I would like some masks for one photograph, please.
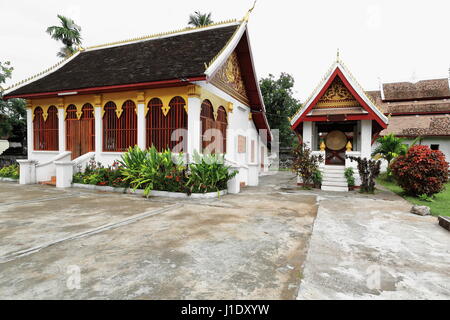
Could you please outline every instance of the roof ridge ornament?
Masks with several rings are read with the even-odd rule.
[[[340,63],[340,51],[338,47],[337,49],[337,55],[336,62]]]
[[[255,0],[252,7],[249,9],[243,20],[244,22],[248,22],[250,15],[254,9],[256,5],[257,1],[258,0]]]

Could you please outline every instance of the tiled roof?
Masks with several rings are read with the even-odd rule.
[[[423,99],[438,98],[450,97],[449,81],[446,77],[442,79],[424,80],[415,83],[405,82],[389,83],[383,84],[384,100],[390,101]]]
[[[89,49],[82,51],[76,56],[61,67],[30,83],[8,92],[5,96],[10,96],[98,87],[141,83],[148,82],[190,78],[204,75],[206,65],[210,63],[226,45],[239,27],[238,23],[229,23],[223,26],[216,26],[200,30],[186,31],[180,34],[169,34],[165,36],[141,40],[136,38],[130,43],[116,43]]]

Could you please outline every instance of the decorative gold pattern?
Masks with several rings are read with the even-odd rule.
[[[360,106],[358,102],[355,98],[350,92],[339,77],[336,78],[319,101],[315,107],[316,108],[341,108],[356,107]]]
[[[220,67],[216,74],[213,78],[211,82],[219,88],[228,93],[235,98],[244,103],[248,105],[249,101],[245,87],[244,81],[241,73],[241,69],[239,64],[239,60],[236,52],[233,52],[229,57],[225,63]]]

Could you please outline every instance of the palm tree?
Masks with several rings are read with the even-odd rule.
[[[57,56],[65,58],[73,54],[76,50],[75,46],[80,46],[82,41],[81,32],[81,27],[76,24],[72,19],[61,15],[57,15],[60,21],[61,26],[52,26],[47,28],[46,32],[50,35],[53,40],[61,41],[65,45],[57,54]]]
[[[394,134],[388,134],[388,135],[381,137],[377,139],[378,145],[373,152],[371,156],[377,156],[377,155],[381,158],[385,159],[388,163],[389,166],[393,159],[397,158],[398,156],[406,154],[408,150],[408,145],[404,144],[404,139],[396,137]]]
[[[188,25],[195,27],[207,26],[208,25],[212,24],[213,22],[211,19],[211,13],[203,14],[201,12],[197,11],[195,11],[195,13],[190,15]]]

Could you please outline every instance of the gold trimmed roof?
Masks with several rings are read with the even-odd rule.
[[[4,90],[4,92],[9,91],[38,78],[52,72],[65,63],[72,59],[80,53],[86,51],[107,48],[109,47],[137,42],[151,40],[157,38],[169,36],[174,36],[181,33],[188,33],[219,26],[229,24],[238,23],[243,23],[245,19],[240,20],[234,19],[230,19],[205,26],[195,27],[189,27],[181,29],[158,33],[153,34],[135,38],[103,44],[91,46],[85,48],[79,47],[77,52],[70,56],[61,60],[57,63],[46,69],[45,70],[30,77],[13,84]],[[207,66],[211,65],[219,55],[217,55]],[[224,48],[229,44],[227,43],[221,51],[223,53]]]

